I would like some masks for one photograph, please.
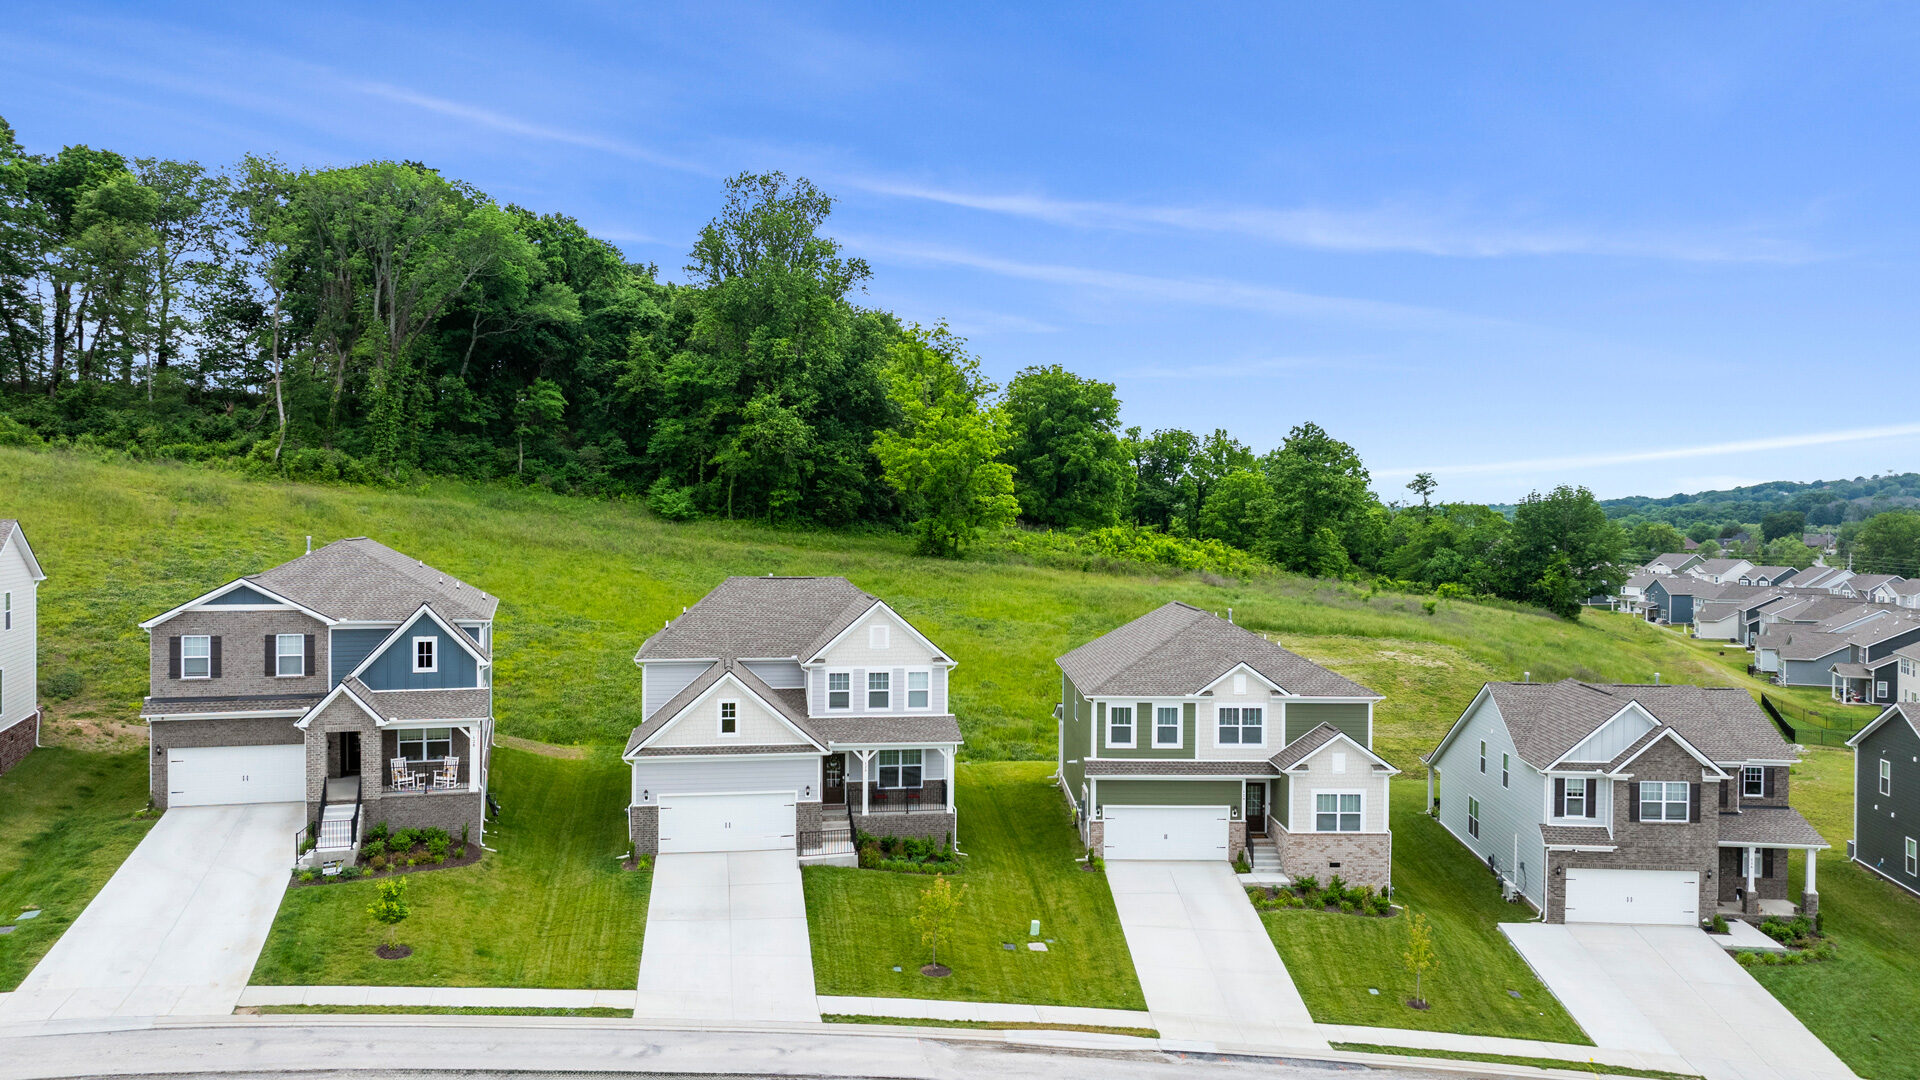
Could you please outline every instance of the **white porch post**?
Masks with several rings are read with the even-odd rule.
[[[1757,903],[1756,877],[1760,856],[1758,847],[1747,847],[1746,852],[1746,865],[1744,870],[1747,894],[1750,900]]]
[[[1809,847],[1806,851],[1806,867],[1804,892],[1809,895],[1817,895],[1816,874],[1817,850]]]
[[[876,751],[870,750],[854,750],[861,763],[862,815],[870,813],[870,792],[873,779],[871,768],[871,762]]]
[[[480,790],[481,770],[481,745],[478,725],[467,725],[465,729],[469,739],[469,792],[476,792]]]
[[[955,812],[955,790],[957,783],[957,765],[955,752],[958,748],[949,746],[943,752],[946,762],[948,777],[945,785],[946,795],[946,812],[951,813]]]

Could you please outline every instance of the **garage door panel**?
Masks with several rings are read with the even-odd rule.
[[[792,792],[679,795],[659,796],[659,851],[663,853],[791,849],[796,847],[796,798]]]
[[[168,805],[178,807],[256,803],[303,802],[306,796],[306,749],[302,744],[274,744],[264,745],[176,748],[167,752]]]
[[[1693,926],[1699,924],[1699,872],[1689,871],[1571,868],[1566,871],[1565,921]]]
[[[1227,859],[1229,809],[1224,807],[1150,806],[1107,806],[1102,809],[1104,858],[1123,860],[1223,860]]]

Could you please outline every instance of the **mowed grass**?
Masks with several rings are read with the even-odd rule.
[[[503,810],[486,835],[490,852],[474,865],[408,875],[407,899],[412,916],[398,927],[397,940],[414,948],[409,958],[383,961],[374,953],[383,933],[367,916],[376,883],[357,881],[289,889],[251,979],[262,985],[389,985],[630,989],[636,984],[651,874],[619,869],[619,858],[630,849],[624,826],[629,771],[609,749],[573,760],[502,748],[496,750],[490,785]]]
[[[1531,920],[1534,912],[1524,904],[1502,902],[1495,881],[1469,851],[1422,811],[1424,782],[1401,779],[1393,782],[1394,900],[1406,910],[1387,919],[1297,909],[1265,912],[1260,915],[1314,1019],[1319,1022],[1430,1030],[1591,1045],[1590,1040],[1499,931],[1498,923]],[[1411,913],[1424,914],[1431,924],[1438,964],[1421,989],[1432,1008],[1421,1012],[1406,1005],[1414,984],[1403,964]]]
[[[782,530],[746,523],[661,521],[634,505],[558,497],[530,490],[436,482],[401,491],[262,482],[200,467],[103,461],[76,454],[0,449],[0,485],[52,576],[42,589],[42,670],[72,672],[82,680],[78,697],[54,705],[62,716],[133,720],[146,684],[146,637],[135,624],[239,575],[260,571],[300,554],[305,543],[368,535],[498,595],[496,710],[505,733],[563,744],[622,742],[640,718],[639,676],[630,659],[644,639],[730,574],[843,575],[893,605],[958,659],[952,698],[973,760],[1049,758],[1060,679],[1054,658],[1171,599],[1222,612],[1385,693],[1380,739],[1388,757],[1411,774],[1485,678],[1648,680],[1657,669],[1670,681],[1729,681],[1725,669],[1694,655],[1684,640],[1634,619],[1597,614],[1571,622],[1508,606],[1443,600],[1427,615],[1420,597],[1369,593],[1351,584],[1272,574],[1241,581],[1172,573],[1095,571],[1022,564],[988,541],[962,561],[916,558],[903,536]]]
[[[0,992],[14,990],[86,906],[152,826],[154,818],[134,817],[147,803],[147,777],[143,753],[90,753],[59,746],[42,746],[0,779],[0,925],[13,924],[15,930],[0,937]],[[22,909],[38,906],[40,916],[15,922]]]
[[[962,764],[956,789],[960,846],[968,854],[965,871],[952,879],[967,890],[955,935],[941,946],[939,960],[953,969],[951,977],[931,978],[919,973],[929,956],[910,920],[930,877],[851,868],[811,867],[802,870],[817,990],[824,995],[901,997],[1134,1009],[1146,1008],[1104,875],[1082,870],[1070,814],[1044,763]],[[1046,953],[1027,949],[1031,919],[1040,919]]]

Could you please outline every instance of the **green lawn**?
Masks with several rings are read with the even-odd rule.
[[[1264,912],[1261,917],[1317,1022],[1420,1029],[1583,1044],[1591,1042],[1498,930],[1497,923],[1532,919],[1528,906],[1501,902],[1496,883],[1481,864],[1434,820],[1421,813],[1425,783],[1402,779],[1392,785],[1395,901],[1431,921],[1439,967],[1422,988],[1432,1008],[1421,1012],[1403,1004],[1412,994],[1412,980],[1402,965],[1408,925],[1407,914],[1384,919],[1294,909]]]
[[[1523,1066],[1535,1068],[1590,1073],[1602,1076],[1644,1078],[1648,1080],[1701,1080],[1697,1074],[1645,1069],[1552,1059],[1461,1051],[1410,1048],[1360,1043],[1332,1042],[1332,1049],[1352,1052]]]
[[[823,995],[907,997],[1136,1009],[1146,1008],[1104,876],[1085,871],[1073,860],[1079,852],[1064,799],[1046,779],[1052,767],[1044,763],[962,764],[957,789],[960,847],[969,854],[965,871],[954,879],[967,889],[958,932],[941,950],[940,961],[953,969],[952,976],[934,980],[918,973],[928,956],[908,920],[928,877],[849,868],[813,867],[803,871],[817,989]],[[1045,953],[1027,950],[1029,919],[1041,919],[1043,938],[1053,941]]]
[[[42,746],[0,779],[0,924],[11,923],[25,907],[39,906],[42,915],[17,923],[13,932],[0,936],[0,992],[13,990],[85,907],[151,827],[154,819],[133,816],[147,804],[147,778],[144,753],[89,753],[61,746]]]
[[[410,957],[389,962],[374,955],[381,936],[366,914],[375,883],[363,881],[289,889],[253,975],[253,983],[269,985],[424,985],[631,989],[636,982],[651,874],[620,870],[617,860],[630,848],[624,826],[629,770],[610,749],[580,759],[563,759],[503,748],[496,750],[490,785],[503,811],[486,836],[494,851],[470,866],[409,875],[410,916],[396,936],[415,950]]]

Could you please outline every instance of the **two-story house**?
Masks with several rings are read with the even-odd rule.
[[[141,711],[150,729],[151,798],[157,807],[303,801],[322,852],[351,850],[361,828],[383,821],[395,827],[437,827],[481,841],[493,730],[491,653],[496,597],[365,537],[334,542],[264,572],[233,580],[139,625],[150,635],[150,692]]]
[[[1920,693],[1890,706],[1848,741],[1854,752],[1853,839],[1848,848],[1850,859],[1911,892],[1920,894]]]
[[[1107,860],[1237,860],[1247,852],[1256,869],[1388,887],[1392,868],[1387,785],[1397,770],[1372,751],[1373,707],[1381,696],[1210,612],[1174,601],[1146,614],[1060,657],[1062,703],[1058,710],[1058,776],[1087,847]]]
[[[6,773],[39,744],[42,712],[37,701],[37,588],[46,578],[18,521],[0,518],[0,774]]]
[[[1794,912],[1787,894],[1787,852],[1806,851],[1804,911],[1818,911],[1814,852],[1828,845],[1788,802],[1793,750],[1745,690],[1677,685],[1597,685],[1565,680],[1554,683],[1486,683],[1429,757],[1429,802],[1442,825],[1551,922],[1599,922],[1695,925],[1717,913],[1749,918]]]
[[[949,703],[949,680],[957,661],[882,601],[839,577],[730,577],[643,643],[634,660],[641,669],[642,719],[623,752],[631,767],[630,832],[636,854],[789,849],[808,861],[851,862],[855,834],[951,838],[955,832],[954,758],[962,737]]]

